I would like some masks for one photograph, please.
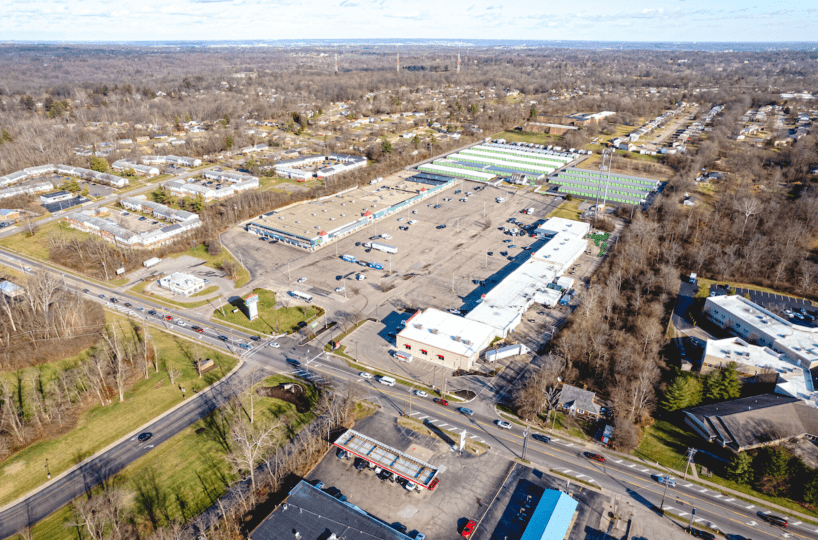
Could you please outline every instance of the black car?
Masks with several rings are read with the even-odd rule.
[[[343,449],[338,449],[336,453],[337,458],[340,459],[345,459],[348,457],[348,453]]]
[[[488,257],[489,256],[493,256],[493,252],[487,252]]]
[[[129,308],[132,307],[132,304],[126,302],[124,305],[124,306]]]
[[[152,438],[152,433],[148,432],[145,432],[140,434],[137,438],[138,442],[142,443],[147,441]]]
[[[393,527],[399,532],[402,533],[402,534],[407,532],[407,528],[405,525],[401,524],[397,524]]]
[[[432,208],[437,209],[442,208],[442,205],[438,205],[440,204],[436,205]]]
[[[229,340],[230,339],[226,336],[222,335],[218,335],[217,338],[218,339],[225,342]]]
[[[84,293],[89,294],[90,294],[90,290],[86,289],[84,289]]]
[[[104,299],[106,298],[104,294],[102,294],[98,295],[99,298]]]
[[[117,298],[113,297],[111,297],[110,302],[113,303],[117,303],[120,301]]]
[[[444,224],[440,225],[439,225],[435,228],[440,229],[445,229],[446,227],[446,225]]]
[[[690,527],[686,529],[688,533],[696,537],[702,538],[706,540],[716,540],[715,535],[709,532],[694,528]]]
[[[157,312],[155,310],[151,310],[147,313],[150,315],[156,316],[157,314]]]
[[[358,471],[362,471],[368,467],[368,465],[367,461],[361,458],[356,458],[355,463],[354,461],[354,466]]]
[[[544,443],[546,443],[550,442],[550,437],[536,433],[532,435],[534,439]]]
[[[337,275],[336,277],[336,281],[339,281],[343,279],[343,276],[341,275]]]
[[[250,339],[254,341],[260,341],[261,338],[258,336],[251,336]]]
[[[393,483],[395,482],[393,474],[389,471],[385,470],[382,470],[380,474],[377,476],[383,481],[390,481]]]
[[[301,367],[301,363],[297,360],[293,359],[287,359],[286,362],[291,365],[295,367]]]
[[[775,525],[786,528],[788,527],[788,522],[786,518],[766,513],[760,511],[756,513],[758,517],[772,525]]]

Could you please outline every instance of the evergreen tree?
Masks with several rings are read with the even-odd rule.
[[[731,362],[728,366],[721,370],[717,370],[710,373],[705,377],[705,395],[708,400],[717,401],[721,401],[738,398],[741,392],[741,382],[736,371],[736,364]]]
[[[805,485],[804,485],[802,498],[804,502],[813,506],[818,505],[818,469],[812,469],[808,478],[805,479]]]
[[[393,147],[391,142],[389,142],[385,137],[382,142],[382,152],[385,154],[390,153],[393,151]]]
[[[536,106],[532,106],[530,109],[529,114],[529,119],[532,120],[536,120],[536,119],[538,115]]]
[[[106,159],[102,157],[91,156],[91,169],[98,172],[107,172],[109,165]]]
[[[662,408],[669,412],[678,410],[697,405],[702,401],[702,384],[697,378],[690,376],[678,375],[670,384],[661,403]]]
[[[727,468],[726,473],[727,478],[740,484],[747,484],[753,479],[753,458],[745,452],[742,452],[734,456]]]

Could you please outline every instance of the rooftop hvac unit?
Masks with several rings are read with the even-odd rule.
[[[463,343],[468,346],[471,346],[472,344],[473,343],[469,340],[463,340]]]
[[[422,324],[418,323],[414,325],[416,328],[422,330],[423,328]]]
[[[460,342],[461,340],[462,339],[458,336],[452,336],[452,339],[455,341]]]
[[[438,334],[438,330],[433,328],[433,329],[428,330],[430,331],[430,332],[436,335]]]

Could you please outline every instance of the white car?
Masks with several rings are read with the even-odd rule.
[[[503,429],[511,430],[512,428],[512,424],[506,421],[496,420],[495,422],[497,426]]]
[[[356,275],[356,280],[363,280],[365,279],[365,275],[360,273]]]
[[[184,320],[178,319],[176,323],[179,326],[186,326],[186,324]]]
[[[365,372],[360,372],[358,376],[364,379],[372,379],[373,377],[371,373]]]
[[[410,225],[413,225],[417,223],[417,220],[412,220],[408,221],[409,226]]]
[[[427,392],[420,390],[415,390],[414,393],[416,396],[424,398],[429,396],[428,395]]]
[[[343,287],[339,287],[335,288],[335,292],[340,293],[344,291],[345,289],[345,287],[341,286]]]
[[[413,214],[417,214],[417,210],[413,210],[412,212]]]
[[[268,345],[274,348],[278,348],[281,346],[276,342],[272,342]]]
[[[404,221],[405,218],[401,217],[396,219],[398,220],[396,221],[402,222],[400,221]]]
[[[297,280],[298,283],[302,283],[306,281],[307,279],[306,277],[302,277]]]
[[[24,270],[27,272],[32,272],[32,268],[28,266],[24,266]]]

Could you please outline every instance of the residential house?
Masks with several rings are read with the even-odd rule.
[[[595,403],[595,393],[590,391],[578,388],[568,384],[564,384],[561,391],[558,404],[558,408],[564,412],[572,416],[581,416],[586,417],[599,418],[601,412],[599,405]]]

